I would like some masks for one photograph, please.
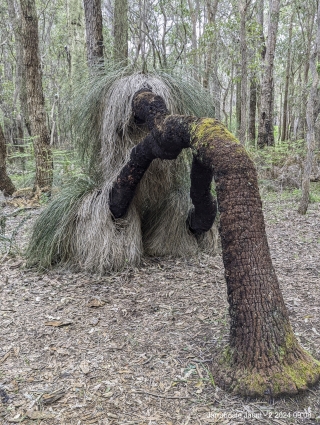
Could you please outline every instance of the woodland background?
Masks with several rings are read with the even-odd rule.
[[[215,108],[215,114],[246,146],[257,166],[270,250],[296,337],[301,345],[318,359],[320,348],[319,301],[319,205],[320,201],[319,134],[320,2],[313,0],[231,0],[139,0],[93,1],[69,0],[0,0],[0,128],[0,172],[6,169],[16,189],[12,198],[7,198],[0,215],[0,313],[2,325],[0,355],[0,423],[82,424],[86,423],[154,425],[193,424],[234,423],[224,415],[238,414],[238,423],[258,423],[253,414],[264,424],[295,423],[312,424],[320,418],[319,385],[300,396],[285,400],[249,401],[229,394],[216,386],[208,365],[228,341],[228,307],[221,255],[182,259],[146,258],[140,268],[99,276],[54,269],[42,273],[25,267],[24,250],[29,241],[31,224],[48,201],[46,183],[40,186],[36,171],[43,142],[53,159],[52,196],[71,179],[83,173],[76,150],[77,134],[73,125],[75,98],[91,72],[95,61],[108,72],[126,66],[141,72],[160,70],[195,79],[210,92]],[[38,19],[38,52],[34,49],[30,64],[36,60],[43,92],[33,90],[28,77],[24,52],[26,48],[25,25],[22,21],[22,8],[32,8]],[[97,20],[94,10],[101,10],[103,41],[96,57],[86,26],[85,10],[91,5],[91,21]],[[43,107],[44,140],[37,139],[32,129],[34,118],[27,107],[36,96]],[[35,49],[37,44],[34,38],[29,47]]]
[[[317,128],[319,112],[318,90],[319,70],[319,2],[312,0],[287,2],[282,0],[243,0],[239,1],[219,0],[208,1],[200,0],[140,0],[136,2],[124,0],[95,1],[84,3],[88,19],[95,21],[101,14],[103,39],[100,45],[105,67],[128,66],[140,71],[162,70],[189,75],[209,90],[215,107],[215,115],[251,150],[276,145],[261,156],[263,163],[269,169],[272,163],[271,178],[279,174],[272,166],[283,165],[283,158],[289,152],[296,158],[289,160],[297,165],[291,172],[292,184],[299,190],[304,168],[310,177],[314,164],[314,151],[320,149]],[[27,62],[24,55],[25,29],[22,23],[22,8],[33,7],[38,19],[39,62],[38,67],[43,87],[44,119],[47,135],[44,143],[51,147],[54,157],[54,185],[60,186],[64,178],[80,172],[74,154],[75,137],[72,126],[73,101],[80,84],[87,78],[92,57],[93,31],[86,29],[85,11],[81,0],[31,1],[1,0],[0,47],[1,60],[0,75],[0,120],[9,156],[9,169],[14,183],[19,188],[34,184],[35,167],[33,158],[35,146],[28,100],[41,95],[33,88],[28,88]],[[302,166],[308,149],[309,167]],[[35,59],[37,45],[33,43]]]

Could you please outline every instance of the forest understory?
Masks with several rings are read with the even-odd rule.
[[[5,234],[11,237],[11,254],[1,254],[0,270],[1,318],[0,379],[0,423],[49,424],[138,424],[142,425],[241,424],[261,423],[270,424],[311,424],[320,421],[320,386],[315,387],[298,396],[286,399],[247,400],[229,394],[215,385],[211,363],[228,341],[228,312],[224,272],[221,255],[184,259],[146,259],[141,268],[107,275],[102,277],[56,269],[40,272],[26,268],[23,250],[29,238],[31,225],[42,208],[21,209],[14,203],[3,207],[3,214],[7,215]],[[316,358],[320,358],[320,324],[319,320],[320,276],[319,260],[320,252],[320,202],[312,202],[305,217],[296,212],[298,199],[296,191],[269,192],[262,187],[262,191],[268,238],[273,260],[294,331],[302,346]]]

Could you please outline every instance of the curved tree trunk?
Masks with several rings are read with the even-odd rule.
[[[154,157],[165,159],[174,159],[183,148],[192,148],[196,159],[198,173],[206,173],[210,169],[215,180],[220,216],[220,232],[228,294],[229,310],[231,319],[229,348],[222,354],[218,374],[219,383],[237,393],[249,396],[278,396],[282,394],[294,394],[303,389],[309,384],[314,384],[320,378],[320,364],[299,346],[291,328],[287,312],[272,263],[267,240],[255,166],[243,147],[227,129],[217,120],[209,118],[198,119],[191,117],[169,116],[162,98],[149,92],[137,94],[132,105],[137,122],[146,122],[151,132],[142,142],[133,149],[131,161],[125,166],[114,185],[110,197],[110,210],[117,217],[124,215],[136,188],[145,170]],[[201,210],[201,203],[199,198],[194,211]],[[209,217],[199,218],[198,223]],[[122,211],[117,210],[117,206],[122,206]],[[202,209],[207,209],[204,202]],[[213,214],[213,208],[208,215]]]
[[[15,190],[15,188],[10,178],[7,174],[6,167],[6,143],[4,134],[2,128],[1,124],[0,127],[0,190],[6,195],[12,195]]]

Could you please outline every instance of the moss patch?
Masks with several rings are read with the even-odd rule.
[[[304,358],[296,361],[290,365],[284,362],[269,369],[263,370],[249,369],[237,369],[235,365],[232,365],[232,349],[228,346],[223,352],[219,361],[217,383],[223,387],[231,391],[235,394],[251,397],[263,397],[268,396],[277,397],[285,395],[293,395],[304,390],[309,386],[313,385],[320,379],[320,362],[314,359],[310,354],[303,350]]]
[[[209,140],[220,139],[235,143],[240,145],[240,143],[230,131],[220,122],[212,118],[204,118],[192,124],[190,131],[191,137],[191,141],[192,145],[196,148],[207,147],[214,148],[212,144],[211,145]]]

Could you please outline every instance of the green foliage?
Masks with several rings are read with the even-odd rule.
[[[32,138],[25,138],[23,143],[18,147],[9,145],[8,166],[10,175],[17,189],[29,187],[33,185],[35,174],[35,169],[34,152]],[[54,149],[52,148],[54,165],[53,185],[56,187],[61,187],[73,178],[80,177],[83,173],[74,150]]]
[[[258,149],[248,145],[247,149],[254,160],[258,166],[266,167],[275,166],[283,166],[289,156],[304,157],[306,153],[306,148],[304,140],[299,140],[295,141],[285,142],[280,142],[273,146],[267,146],[263,149]]]

